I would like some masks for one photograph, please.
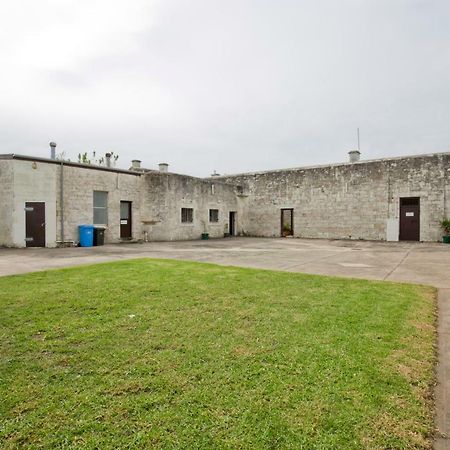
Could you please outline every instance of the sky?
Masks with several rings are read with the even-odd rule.
[[[356,129],[360,128],[361,159],[450,151],[450,0],[101,0],[1,0],[0,9],[0,153],[13,153],[49,157],[49,141],[58,142],[57,150],[73,161],[83,152],[102,154],[111,150],[120,156],[116,166],[128,169],[131,159],[141,159],[143,167],[156,168],[158,163],[168,162],[170,171],[205,177],[214,171],[227,174],[347,161],[347,152],[357,148]]]

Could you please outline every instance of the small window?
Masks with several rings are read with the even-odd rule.
[[[96,225],[108,225],[108,192],[100,191],[93,191],[93,223]]]
[[[209,212],[209,222],[219,222],[219,210],[217,209],[210,209]]]
[[[191,208],[181,208],[181,222],[184,223],[192,223],[193,221],[193,209]]]

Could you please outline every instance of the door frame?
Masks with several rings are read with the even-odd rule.
[[[123,239],[132,239],[133,232],[132,211],[132,201],[122,201],[121,199],[120,204],[120,238]],[[121,212],[122,210],[122,204],[127,204],[128,206],[128,222],[127,227],[129,227],[129,236],[123,236],[122,233],[122,222],[121,224],[122,218]]]
[[[284,215],[285,211],[290,211],[291,213],[291,234],[288,236],[294,236],[294,208],[281,208],[281,212],[280,219],[281,220],[280,227],[280,233],[282,237],[287,237],[285,236],[284,235]]]
[[[237,212],[235,211],[229,211],[229,235],[232,236],[236,236],[236,216]]]
[[[420,197],[400,197],[399,200],[399,241],[413,241],[420,242]],[[402,212],[404,208],[409,207],[407,206],[412,206],[413,208],[417,208],[417,239],[412,240],[408,239],[402,239]],[[403,203],[404,200],[416,200],[417,202],[416,204],[408,205]],[[404,234],[404,229],[403,232]]]
[[[47,218],[46,216],[47,211],[46,202],[44,201],[25,201],[24,204],[25,225],[24,229],[25,239],[24,237],[26,247],[40,247],[38,248],[46,247],[47,241],[46,231],[47,226],[46,222]],[[43,205],[43,222],[40,227],[43,228],[43,237],[41,241],[38,241],[43,245],[34,245],[35,241],[28,241],[28,238],[33,236],[28,236],[29,232],[28,230],[27,215],[28,211],[27,208],[32,208],[31,204],[36,204]]]

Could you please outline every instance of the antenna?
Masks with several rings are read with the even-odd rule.
[[[360,150],[360,137],[359,126],[357,129],[357,148],[359,152]]]

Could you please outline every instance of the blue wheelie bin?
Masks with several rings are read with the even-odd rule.
[[[94,227],[93,225],[79,225],[79,242],[81,247],[93,247]]]

